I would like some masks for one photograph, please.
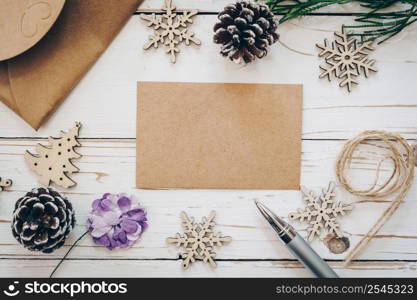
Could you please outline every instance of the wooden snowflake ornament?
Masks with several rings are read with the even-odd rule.
[[[81,125],[81,123],[76,122],[74,127],[67,132],[61,131],[60,138],[55,138],[49,137],[49,146],[45,146],[38,144],[36,148],[38,154],[34,155],[27,151],[24,156],[31,170],[39,175],[39,182],[48,187],[51,181],[58,185],[67,188],[76,185],[74,181],[68,177],[68,174],[76,173],[80,170],[72,164],[71,159],[80,158],[81,156],[73,148],[81,146],[77,139]]]
[[[143,47],[146,51],[152,46],[156,48],[160,45],[166,45],[166,53],[170,55],[172,64],[176,62],[176,55],[180,52],[178,45],[183,42],[188,46],[189,46],[191,42],[197,45],[201,44],[200,40],[194,37],[194,33],[187,30],[188,25],[193,23],[192,19],[198,12],[197,10],[183,11],[182,14],[176,12],[176,7],[172,5],[172,0],[165,0],[165,5],[162,9],[165,13],[161,15],[157,15],[153,12],[151,15],[143,14],[140,15],[141,19],[148,21],[148,27],[153,27],[155,33],[149,37],[149,41]]]
[[[368,77],[371,72],[378,72],[373,66],[376,60],[369,60],[368,58],[369,52],[373,51],[372,42],[364,42],[358,46],[357,38],[349,37],[349,33],[341,32],[343,33],[335,32],[335,40],[329,45],[326,38],[323,45],[317,44],[316,45],[321,51],[318,56],[324,58],[326,65],[320,66],[321,72],[319,78],[327,77],[330,82],[332,76],[340,80],[339,87],[346,87],[349,93],[352,89],[353,84],[358,84],[357,77],[362,74]]]
[[[332,233],[341,238],[343,235],[339,227],[340,227],[336,219],[337,216],[342,216],[353,209],[353,205],[341,203],[342,202],[335,202],[335,182],[330,182],[327,189],[323,188],[322,195],[319,197],[314,195],[314,193],[302,186],[301,191],[303,195],[303,200],[306,202],[307,206],[304,210],[300,209],[295,212],[289,214],[289,219],[294,220],[298,220],[302,222],[306,222],[310,224],[310,227],[306,230],[309,233],[308,240],[312,241],[315,236],[320,236],[323,230],[327,229],[329,233]]]
[[[208,217],[203,217],[202,222],[200,223],[195,223],[193,218],[189,218],[185,212],[181,212],[182,226],[184,229],[184,234],[183,236],[177,233],[175,237],[171,237],[167,239],[167,243],[175,244],[176,247],[185,249],[185,252],[182,256],[184,260],[182,265],[184,269],[188,268],[190,263],[194,262],[198,259],[202,259],[205,263],[209,263],[211,267],[215,268],[216,264],[214,260],[216,254],[213,250],[214,246],[220,247],[226,242],[230,242],[233,238],[226,236],[222,236],[220,232],[214,233],[213,228],[215,224],[214,220],[216,212],[212,210]]]
[[[0,176],[0,192],[4,190],[6,188],[11,186],[12,184],[12,180],[10,179],[2,179]]]

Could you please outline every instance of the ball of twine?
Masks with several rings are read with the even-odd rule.
[[[398,193],[389,206],[369,231],[362,239],[348,254],[345,259],[345,266],[349,265],[352,260],[369,242],[392,215],[404,199],[412,184],[414,176],[414,172],[415,158],[413,149],[404,138],[397,134],[385,131],[378,131],[364,131],[354,138],[348,141],[343,147],[336,164],[336,174],[341,185],[349,192],[357,196],[375,198],[379,198],[391,195],[397,192]],[[378,146],[371,142],[376,140],[383,144],[382,148],[388,150],[390,154],[382,156],[377,165],[375,179],[369,188],[363,189],[359,189],[354,187],[348,177],[347,171],[351,168],[353,157],[359,146],[363,144]],[[382,184],[378,184],[382,165],[386,160],[391,160],[393,164],[393,169],[391,174]]]

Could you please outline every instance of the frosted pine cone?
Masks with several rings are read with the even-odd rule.
[[[26,248],[32,251],[40,251],[44,253],[50,253],[63,246],[66,239],[72,230],[75,224],[75,218],[72,205],[67,199],[51,188],[40,188],[34,189],[16,202],[13,215],[12,232],[15,238]]]
[[[277,23],[274,19],[274,15],[266,5],[255,3],[248,1],[240,1],[226,6],[223,11],[219,13],[218,18],[220,22],[216,23],[213,29],[215,33],[214,38],[214,43],[222,44],[220,53],[224,56],[235,62],[240,63],[242,60],[246,63],[253,61],[256,57],[261,58],[267,54],[267,47],[277,41],[280,36],[276,33]]]

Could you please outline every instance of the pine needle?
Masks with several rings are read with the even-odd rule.
[[[344,25],[342,28],[355,31],[348,35],[360,37],[364,41],[372,41],[377,40],[379,44],[400,33],[403,29],[417,21],[417,0],[266,0],[265,2],[274,13],[282,16],[279,21],[280,24],[284,23],[289,20],[311,14],[321,8],[337,4],[358,3],[363,7],[370,10],[368,12],[360,13],[351,13],[355,17],[354,21],[358,24],[352,25]],[[385,12],[385,10],[390,8],[401,3],[401,10]]]

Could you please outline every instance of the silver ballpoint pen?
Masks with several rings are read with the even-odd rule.
[[[293,227],[278,217],[264,205],[256,201],[254,202],[261,213],[277,233],[280,239],[284,244],[297,259],[317,277],[322,278],[338,278],[338,276],[330,267],[310,246],[294,229]]]

